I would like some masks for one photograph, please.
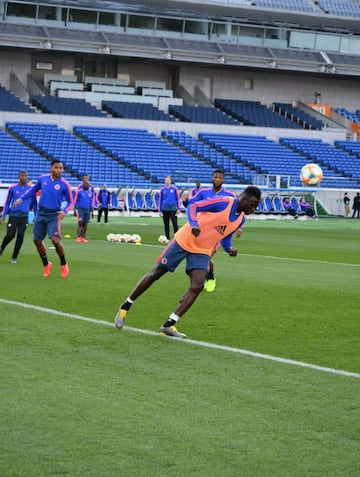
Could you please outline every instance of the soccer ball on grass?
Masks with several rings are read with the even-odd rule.
[[[162,244],[167,244],[169,241],[165,235],[160,235],[158,239],[158,241]]]
[[[137,244],[137,243],[141,243],[142,241],[142,239],[140,235],[136,234],[132,234],[131,237],[131,242]]]
[[[300,177],[301,181],[306,185],[310,186],[314,186],[318,185],[321,181],[323,177],[323,172],[320,166],[316,164],[312,163],[311,164],[307,164],[303,166],[301,170]]]

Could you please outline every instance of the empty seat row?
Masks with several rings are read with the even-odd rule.
[[[30,113],[36,112],[28,105],[22,101],[16,96],[10,92],[0,85],[0,110],[3,111],[21,112]]]

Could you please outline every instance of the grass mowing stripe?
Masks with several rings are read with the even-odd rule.
[[[339,265],[341,266],[360,267],[360,264],[343,262],[335,262],[322,260],[308,259],[299,258],[291,257],[284,257],[273,255],[274,256],[268,255],[257,254],[243,253],[238,252],[237,256],[260,258],[286,261],[297,262],[311,263],[331,265],[337,266]],[[150,244],[142,244],[143,247],[164,249],[164,245]],[[129,246],[129,244],[123,243],[119,243],[115,246]],[[105,243],[108,242],[105,240],[93,240],[93,241]]]
[[[296,366],[333,374],[360,379],[360,374],[332,368],[319,366],[313,364],[274,356],[237,348],[214,344],[190,339],[186,339],[181,342],[191,344],[198,346],[240,354],[252,357]],[[3,299],[0,298],[0,302],[6,304],[37,310],[38,311],[55,315],[67,317],[79,320],[107,326],[113,326],[112,323],[78,315],[63,312],[47,308],[9,300]],[[159,336],[159,334],[151,331],[125,326],[125,329],[129,331],[136,332],[153,336]]]

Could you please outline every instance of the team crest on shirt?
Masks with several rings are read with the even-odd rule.
[[[161,263],[164,265],[168,264],[167,263],[167,259],[168,258],[164,257],[161,259]]]
[[[60,190],[60,185],[58,184],[57,183],[54,187],[55,190]]]
[[[216,226],[215,228],[219,233],[220,235],[224,235],[225,231],[226,231],[227,225],[218,225],[220,226]]]

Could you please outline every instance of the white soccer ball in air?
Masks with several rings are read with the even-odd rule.
[[[167,244],[169,241],[165,235],[160,235],[158,239],[158,241],[162,244]]]
[[[321,181],[323,177],[323,172],[320,166],[316,164],[312,163],[311,164],[307,164],[303,166],[301,170],[300,177],[301,181],[306,185],[310,186],[314,186],[318,185]]]

